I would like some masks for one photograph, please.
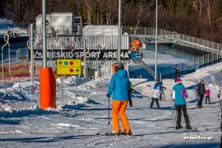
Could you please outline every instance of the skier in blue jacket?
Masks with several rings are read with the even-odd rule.
[[[179,78],[176,79],[176,83],[173,87],[173,94],[174,104],[177,112],[176,129],[178,129],[182,128],[181,123],[181,114],[182,116],[181,110],[183,113],[186,125],[187,130],[188,129],[191,129],[190,122],[187,112],[186,106],[186,102],[185,100],[188,96],[186,90],[186,89],[182,83],[181,79]]]
[[[116,66],[116,74],[113,74],[111,79],[107,95],[108,99],[112,93],[112,134],[115,135],[123,134],[130,135],[132,134],[125,111],[128,103],[129,97],[128,91],[130,90],[130,83],[126,70],[124,70],[124,65],[121,63],[117,63]],[[123,130],[121,132],[119,125],[119,120],[118,116],[120,116],[122,123]]]

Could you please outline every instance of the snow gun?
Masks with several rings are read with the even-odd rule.
[[[142,42],[138,39],[134,39],[130,44],[129,53],[130,51],[130,59],[134,60],[141,59],[142,59],[143,54],[139,52],[141,47],[142,47]]]

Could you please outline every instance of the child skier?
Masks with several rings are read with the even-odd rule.
[[[205,100],[205,104],[207,104],[207,99],[209,103],[211,103],[210,98],[210,96],[211,92],[209,88],[207,88],[205,92],[206,97]]]
[[[126,135],[130,135],[132,134],[125,111],[129,100],[128,92],[130,88],[130,83],[126,70],[124,70],[124,66],[123,63],[117,63],[116,66],[116,74],[113,74],[111,79],[107,95],[107,96],[109,99],[112,93],[112,135],[118,135],[122,134]],[[120,116],[122,123],[123,130],[121,132],[119,125],[118,115]]]
[[[218,99],[219,100],[220,100],[222,89],[222,88],[219,88],[218,95],[217,93]]]
[[[158,110],[160,108],[159,104],[160,92],[161,94],[160,90],[160,86],[155,84],[153,90],[152,103],[151,101],[150,107],[153,108],[153,106],[154,100],[156,102]]]
[[[176,79],[176,83],[173,87],[173,94],[174,104],[177,112],[176,129],[178,129],[182,128],[181,123],[181,117],[182,115],[181,110],[183,113],[186,125],[186,129],[191,129],[190,122],[187,112],[186,106],[186,102],[185,100],[188,96],[186,90],[186,89],[182,83],[182,80],[179,78]]]

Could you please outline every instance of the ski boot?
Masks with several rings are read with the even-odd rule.
[[[120,135],[132,135],[131,129],[129,132],[124,131],[120,133],[122,134]]]
[[[120,136],[122,134],[119,132],[112,131],[111,135],[114,136]]]
[[[182,128],[182,126],[180,125],[176,125],[176,128],[177,130]]]
[[[190,125],[188,125],[190,124],[186,125],[186,129],[192,130],[190,129],[192,129]]]

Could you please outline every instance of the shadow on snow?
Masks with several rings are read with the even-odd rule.
[[[83,139],[90,138],[96,135],[77,135],[75,136],[68,136],[52,137],[33,137],[29,138],[31,137],[23,138],[8,138],[0,139],[0,142],[19,142],[34,143],[41,143],[56,142],[67,140],[79,139]]]
[[[13,110],[11,112],[1,111],[0,113],[0,117],[9,118],[18,117],[31,116],[35,115],[38,116],[48,114],[48,115],[51,114],[58,114],[60,113],[56,111],[52,111],[37,109],[35,110],[23,110],[19,111]]]
[[[182,145],[179,144],[175,145],[161,146],[161,147],[162,148],[216,148],[220,147],[220,144],[218,143],[198,143],[194,144],[182,144],[184,145],[180,144]],[[156,147],[156,148],[160,148],[160,147]]]

